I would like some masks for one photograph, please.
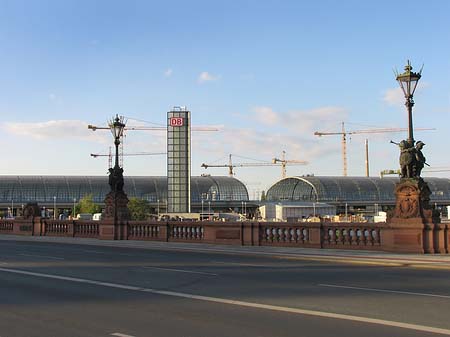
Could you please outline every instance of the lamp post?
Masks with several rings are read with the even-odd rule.
[[[203,220],[204,206],[204,201],[202,197],[201,202],[201,220]]]
[[[124,200],[125,204],[129,202],[126,196],[123,192],[123,170],[119,164],[119,151],[120,139],[122,138],[125,127],[124,118],[125,117],[117,115],[114,119],[109,122],[109,127],[114,138],[114,144],[116,148],[116,156],[115,160],[114,167],[109,169],[109,184],[111,187],[111,192],[113,200],[114,209],[112,216],[114,220],[114,225],[117,224],[119,212],[118,211],[118,198],[121,198],[121,205]],[[123,216],[122,212],[123,210],[120,211],[121,217]]]
[[[212,202],[208,201],[208,217],[210,221],[211,219],[210,220],[211,215],[211,203]]]
[[[405,105],[407,107],[408,115],[408,138],[407,140],[410,146],[414,146],[413,128],[412,113],[412,108],[414,104],[413,96],[419,80],[420,80],[421,76],[422,69],[417,73],[412,72],[412,68],[409,59],[405,68],[405,72],[401,74],[396,73],[396,80],[398,81],[403,92],[406,100]]]
[[[72,219],[75,219],[75,208],[76,198],[73,198],[73,206],[72,215]]]
[[[53,197],[54,201],[54,205],[52,206],[54,206],[53,211],[53,218],[55,221],[56,217],[56,196]]]
[[[157,214],[159,218],[160,209],[159,206],[159,199],[157,199]]]
[[[109,124],[110,129],[114,138],[115,150],[115,164],[114,168],[119,167],[119,151],[120,139],[123,135],[124,128],[125,128],[124,118],[125,117],[116,115],[116,116]]]
[[[14,201],[12,198],[11,205],[11,218],[15,217],[14,216]]]

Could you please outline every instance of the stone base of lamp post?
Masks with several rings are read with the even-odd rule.
[[[389,216],[387,221],[388,229],[385,233],[383,240],[388,250],[399,252],[418,253],[435,253],[435,230],[440,222],[439,218],[433,211],[429,203],[431,191],[427,183],[421,178],[404,178],[396,185],[395,190],[396,203],[394,211]]]
[[[103,239],[119,240],[124,239],[124,230],[126,223],[130,218],[130,213],[128,207],[127,207],[129,200],[126,194],[122,191],[116,191],[118,192],[110,191],[106,196],[104,201],[105,205],[104,220],[101,225],[100,232],[100,238]]]

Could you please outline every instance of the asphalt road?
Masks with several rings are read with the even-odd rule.
[[[222,337],[347,336],[415,336],[420,337],[450,335],[450,270],[430,270],[393,266],[356,265],[334,262],[282,259],[273,257],[206,252],[127,248],[26,241],[6,241],[0,240],[0,337],[128,336],[139,337]]]

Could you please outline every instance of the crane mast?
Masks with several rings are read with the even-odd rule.
[[[317,131],[313,134],[320,137],[323,136],[336,135],[340,135],[342,138],[341,142],[342,152],[343,172],[343,176],[347,176],[347,135],[358,134],[386,133],[393,133],[407,131],[407,128],[384,128],[364,129],[360,130],[346,131],[345,128],[344,122],[342,122],[341,127],[341,132],[321,132]],[[434,128],[415,128],[414,131],[422,131],[435,130]],[[368,159],[367,157],[366,174],[368,171]],[[366,153],[368,147],[366,144]]]
[[[344,122],[342,122],[342,145],[341,143],[342,148],[342,152],[343,168],[343,176],[347,176],[347,142],[346,138],[347,132],[346,134],[345,129]]]
[[[283,150],[282,152],[281,159],[277,158],[273,158],[272,161],[273,165],[274,164],[280,163],[281,167],[281,175],[282,179],[286,178],[286,167],[288,163],[291,164],[305,165],[309,163],[307,161],[291,160],[286,160],[286,151]]]
[[[234,171],[233,171],[235,167],[250,167],[273,166],[281,166],[282,170],[282,178],[286,177],[286,164],[301,165],[305,165],[309,163],[307,161],[291,160],[285,160],[285,150],[282,153],[281,159],[275,158],[272,159],[272,162],[248,163],[232,163],[232,154],[229,155],[228,162],[227,164],[206,164],[204,163],[200,166],[206,169],[209,167],[227,167],[229,176],[232,177],[234,176]]]

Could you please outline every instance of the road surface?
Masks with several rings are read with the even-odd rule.
[[[277,337],[396,336],[421,337],[450,335],[450,271],[391,266],[355,264],[309,260],[285,259],[268,255],[230,254],[225,252],[189,251],[166,249],[144,249],[28,241],[0,240],[0,337],[93,337],[97,336],[142,337]]]

